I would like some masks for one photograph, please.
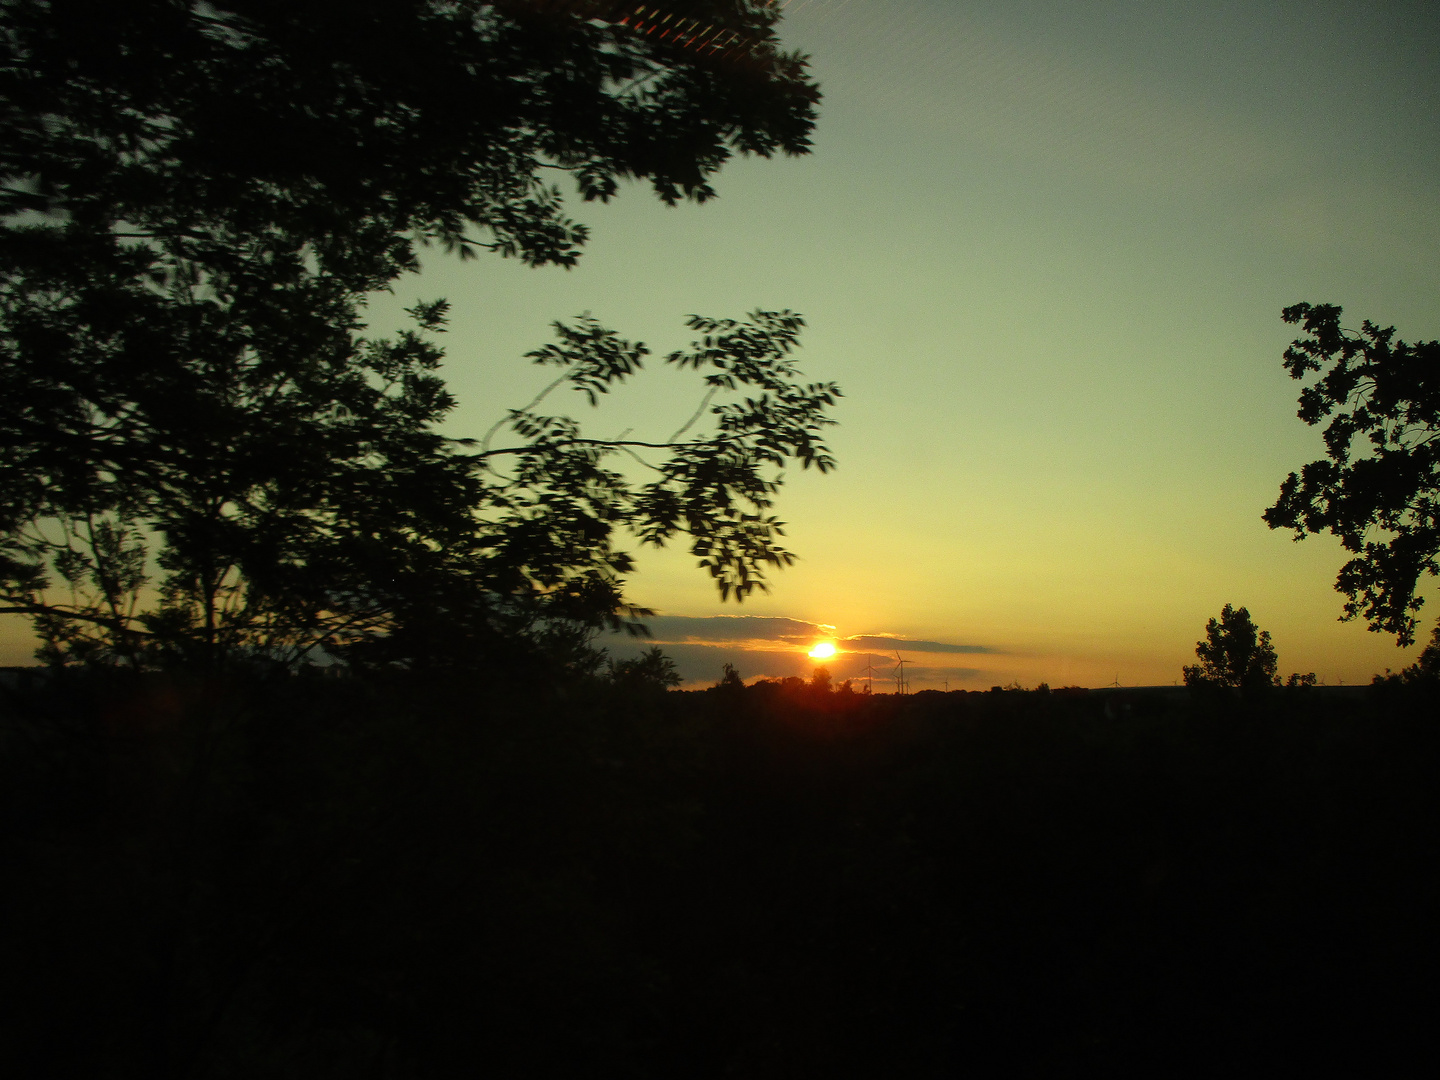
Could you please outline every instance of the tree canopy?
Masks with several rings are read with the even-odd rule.
[[[1358,333],[1342,328],[1340,306],[1300,304],[1284,309],[1285,322],[1302,325],[1307,336],[1295,340],[1284,354],[1284,365],[1295,380],[1322,373],[1301,392],[1298,416],[1312,427],[1328,419],[1323,435],[1328,457],[1311,462],[1285,479],[1276,503],[1263,514],[1269,527],[1294,529],[1296,540],[1328,530],[1355,556],[1340,569],[1335,588],[1346,596],[1343,619],[1365,618],[1371,630],[1394,634],[1400,646],[1412,644],[1423,599],[1417,592],[1421,576],[1440,572],[1440,341],[1406,342],[1395,338],[1395,330],[1364,321]]]
[[[1278,659],[1268,632],[1258,630],[1245,606],[1237,609],[1226,603],[1219,619],[1209,619],[1206,628],[1206,639],[1196,643],[1196,654],[1201,663],[1182,667],[1186,687],[1214,686],[1254,693],[1276,682]]]
[[[695,346],[668,359],[702,375],[706,421],[649,443],[651,480],[633,483],[604,460],[646,447],[585,438],[575,420],[537,412],[545,396],[508,414],[509,444],[447,440],[435,427],[454,404],[437,373],[446,302],[412,307],[416,327],[384,340],[364,335],[365,297],[418,267],[417,249],[435,243],[465,259],[484,249],[533,264],[573,264],[586,238],[546,175],[568,174],[584,199],[609,199],[625,179],[646,180],[663,201],[710,198],[712,176],[732,154],[805,153],[819,95],[801,56],[778,48],[773,4],[734,0],[673,3],[665,16],[628,3],[363,0],[359,2],[0,0],[0,466],[0,606],[35,619],[49,659],[129,660],[243,650],[294,660],[317,648],[404,662],[523,632],[560,646],[627,615],[619,578],[632,564],[612,543],[618,528],[659,544],[684,531],[723,593],[742,597],[789,559],[770,509],[783,464],[833,465],[821,436],[836,387],[800,383],[792,354],[803,321],[789,312],[756,312],[747,322],[694,318]],[[639,370],[646,348],[583,318],[531,356],[594,401]]]

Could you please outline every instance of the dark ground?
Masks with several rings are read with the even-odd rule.
[[[1433,1075],[1440,965],[1440,709],[1422,687],[1388,687],[1351,695],[1285,690],[1260,703],[1150,695],[1021,692],[863,698],[774,684],[736,692],[649,693],[575,687],[528,694],[471,684],[378,685],[323,678],[213,681],[88,677],[7,692],[0,730],[4,826],[0,849],[0,1074],[17,1077],[437,1077],[446,1076],[821,1077],[1297,1074],[1315,1067],[1386,1076]]]

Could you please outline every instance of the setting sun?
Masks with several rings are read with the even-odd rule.
[[[812,658],[817,659],[828,659],[832,657],[836,654],[836,648],[834,644],[827,642],[822,642],[814,646],[810,651],[808,655]]]

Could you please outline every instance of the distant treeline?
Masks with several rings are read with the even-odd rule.
[[[1298,687],[1249,702],[1221,695],[1004,692],[866,696],[788,681],[684,693],[584,679],[537,686],[312,676],[195,678],[75,672],[3,694],[0,1072],[15,1077],[716,1077],[1199,1074],[1328,1066],[1386,1076],[1433,1059],[1440,896],[1440,725],[1431,688],[1392,682],[1347,696]]]

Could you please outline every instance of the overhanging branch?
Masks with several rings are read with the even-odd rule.
[[[573,438],[539,444],[546,447],[560,447],[580,445],[594,446],[618,449],[639,448],[670,450],[700,445],[714,445],[718,440],[710,440],[706,442],[650,442],[631,440],[613,440],[578,438]],[[534,451],[538,444],[531,444],[525,446],[484,450],[469,456],[478,459],[507,454],[516,455]]]

